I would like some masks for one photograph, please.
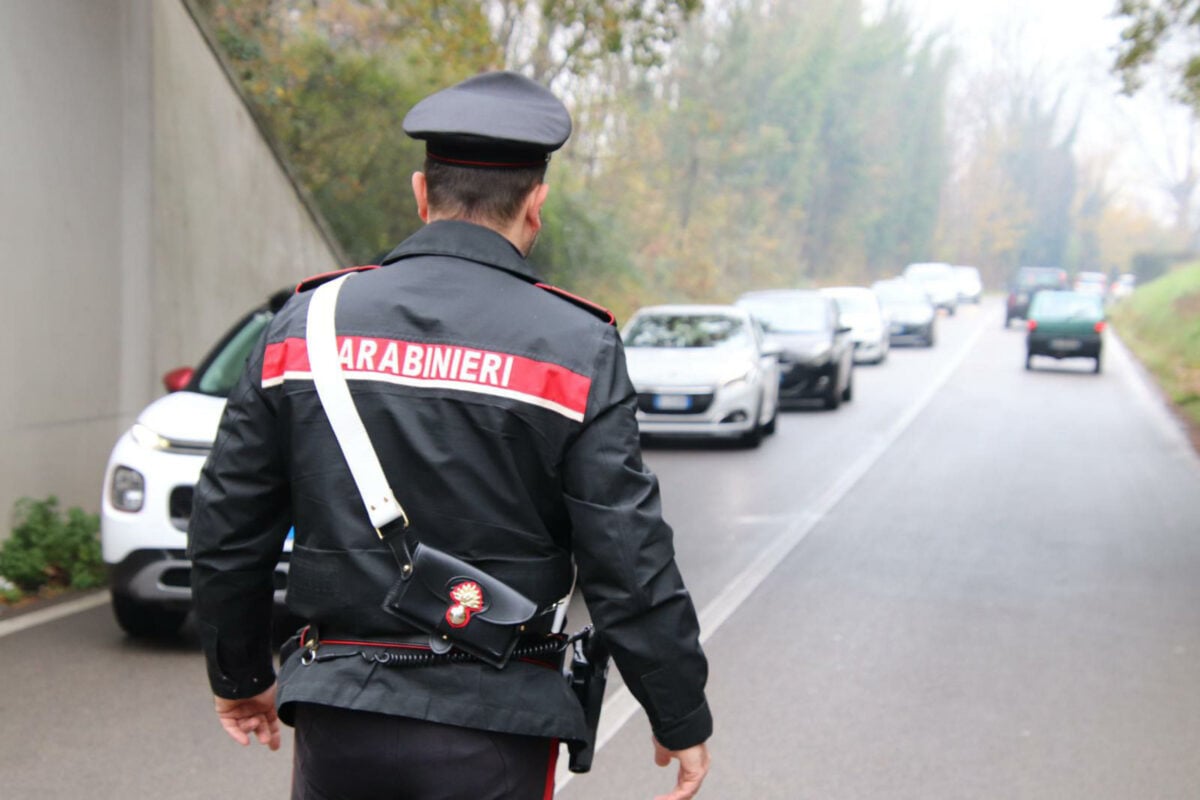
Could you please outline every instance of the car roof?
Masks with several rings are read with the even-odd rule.
[[[819,291],[814,289],[772,289],[768,290],[755,290],[744,293],[738,297],[738,300],[775,298],[798,297],[822,297]]]
[[[872,294],[871,288],[862,286],[836,286],[832,287],[825,287],[819,291],[831,294]]]

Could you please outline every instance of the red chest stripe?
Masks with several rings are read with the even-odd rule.
[[[504,397],[546,408],[576,421],[583,421],[591,380],[559,365],[508,354],[454,345],[419,343],[375,337],[338,336],[339,356],[346,379],[371,380],[425,388],[446,388]],[[280,384],[287,380],[312,380],[304,338],[290,338],[282,342],[267,345],[261,382],[264,388]]]

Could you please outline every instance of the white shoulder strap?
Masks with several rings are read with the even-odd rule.
[[[335,312],[338,295],[342,286],[355,273],[351,273],[317,287],[311,299],[306,320],[306,339],[308,356],[316,390],[376,532],[397,519],[403,519],[407,528],[408,520],[390,487],[348,388],[339,359],[335,322]]]

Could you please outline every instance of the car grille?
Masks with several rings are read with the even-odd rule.
[[[169,515],[172,525],[182,531],[186,532],[192,511],[193,506],[194,486],[177,486],[172,491],[169,497]]]
[[[638,393],[638,409],[646,414],[665,415],[692,415],[706,413],[712,404],[714,396],[712,392],[699,394],[689,394],[690,400],[690,407],[686,409],[674,410],[662,409],[654,407],[654,400],[658,393]]]

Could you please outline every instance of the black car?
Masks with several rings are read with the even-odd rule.
[[[833,299],[816,291],[800,290],[751,291],[737,299],[737,305],[747,308],[763,325],[770,338],[780,349],[780,402],[814,399],[822,400],[827,409],[836,409],[842,401],[851,401],[853,394],[853,361],[854,345],[850,336],[851,328],[841,322],[837,304]]]
[[[937,311],[926,294],[911,282],[903,279],[875,281],[872,287],[889,319],[890,345],[919,344],[930,348],[935,344]]]
[[[1027,319],[1030,302],[1036,293],[1043,290],[1059,290],[1068,289],[1068,275],[1065,270],[1055,267],[1039,267],[1027,266],[1019,268],[1009,285],[1006,308],[1005,327],[1015,318]]]

